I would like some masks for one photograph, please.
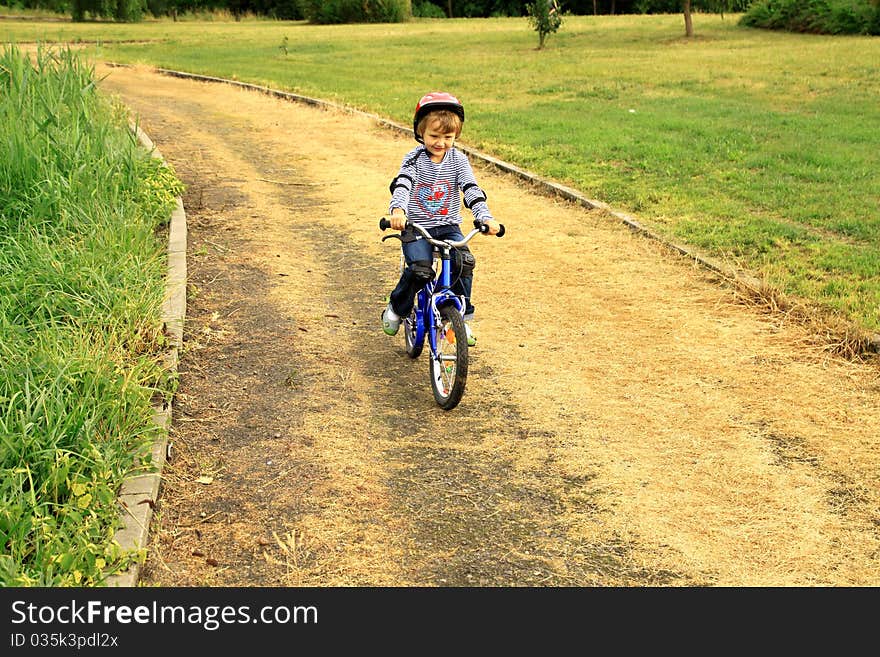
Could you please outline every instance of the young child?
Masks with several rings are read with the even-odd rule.
[[[463,240],[461,209],[462,200],[476,220],[488,225],[488,234],[495,235],[501,228],[489,211],[485,194],[478,185],[467,156],[453,146],[460,135],[465,114],[463,106],[457,98],[445,92],[432,92],[422,97],[417,104],[413,121],[414,138],[422,144],[409,152],[403,159],[399,172],[390,185],[391,196],[388,219],[392,229],[403,231],[406,220],[420,224],[436,239]],[[433,276],[431,245],[412,229],[402,233],[402,248],[406,266],[381,317],[384,333],[396,336],[402,319],[411,313],[416,292]],[[477,343],[469,323],[475,314],[471,296],[475,259],[466,246],[457,250],[456,268],[460,273],[453,287],[454,293],[466,296],[465,318],[469,346]]]

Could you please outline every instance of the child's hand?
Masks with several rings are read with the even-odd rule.
[[[488,220],[482,223],[488,227],[488,232],[485,234],[492,235],[496,235],[500,231],[501,227],[500,223],[494,220]]]
[[[401,231],[405,228],[406,218],[405,214],[399,213],[394,213],[386,217],[390,222],[392,229]]]

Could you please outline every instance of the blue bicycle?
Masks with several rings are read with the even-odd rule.
[[[434,239],[428,231],[418,224],[407,222],[406,227],[415,229],[433,246],[436,277],[429,281],[417,292],[413,309],[408,317],[403,318],[403,324],[407,356],[415,360],[422,352],[426,336],[430,352],[429,367],[431,384],[435,400],[443,410],[450,410],[457,406],[464,394],[468,371],[468,340],[463,316],[466,300],[452,291],[452,253],[454,249],[464,246],[477,234],[488,232],[488,227],[478,221],[474,221],[475,228],[459,241]],[[390,222],[382,217],[378,227],[383,231],[390,227]],[[401,239],[399,234],[384,236],[381,241],[392,238]],[[503,224],[496,237],[501,237],[505,231]],[[407,266],[401,257],[401,267]]]

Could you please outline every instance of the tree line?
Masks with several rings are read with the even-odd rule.
[[[149,15],[156,17],[180,15],[197,12],[226,11],[235,16],[254,15],[285,20],[309,20],[315,22],[396,22],[412,16],[438,18],[526,17],[529,0],[0,0],[0,5],[13,8],[36,9],[71,15],[76,20],[99,18],[136,22]],[[717,12],[742,12],[753,0],[565,0],[558,3],[562,12],[574,15],[595,15],[669,13],[681,13],[686,2],[695,10]]]
[[[160,17],[203,12],[226,11],[237,18],[253,15],[284,20],[306,20],[313,23],[398,22],[414,17],[442,18],[528,17],[534,11],[535,3],[548,0],[0,0],[0,6],[48,11],[72,16],[74,21],[97,19],[136,22],[147,16]],[[880,0],[555,0],[560,12],[571,15],[655,14],[684,14],[686,36],[693,36],[691,12],[744,13],[741,24],[766,29],[832,34],[880,34]]]

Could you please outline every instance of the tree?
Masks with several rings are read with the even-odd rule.
[[[685,27],[685,33],[686,37],[693,37],[694,35],[693,25],[691,13],[691,0],[682,0],[682,7],[684,15]]]
[[[725,12],[731,12],[746,11],[754,0],[635,0],[630,7],[633,12],[646,14],[661,13],[670,13],[682,12],[684,17],[686,37],[694,37],[694,29],[692,15],[694,10],[715,13],[719,13],[723,16]],[[628,10],[625,5],[624,14]],[[612,14],[614,12],[612,3]]]
[[[539,44],[538,49],[543,49],[546,37],[551,33],[555,33],[562,24],[562,16],[558,4],[556,0],[537,0],[526,5],[526,8],[529,22],[539,34]]]
[[[742,11],[746,10],[751,2],[751,0],[697,0],[698,7],[710,12],[721,14],[723,19],[724,12]],[[681,0],[682,4],[682,9],[684,16],[686,37],[693,37],[694,33],[692,17],[692,0]]]

